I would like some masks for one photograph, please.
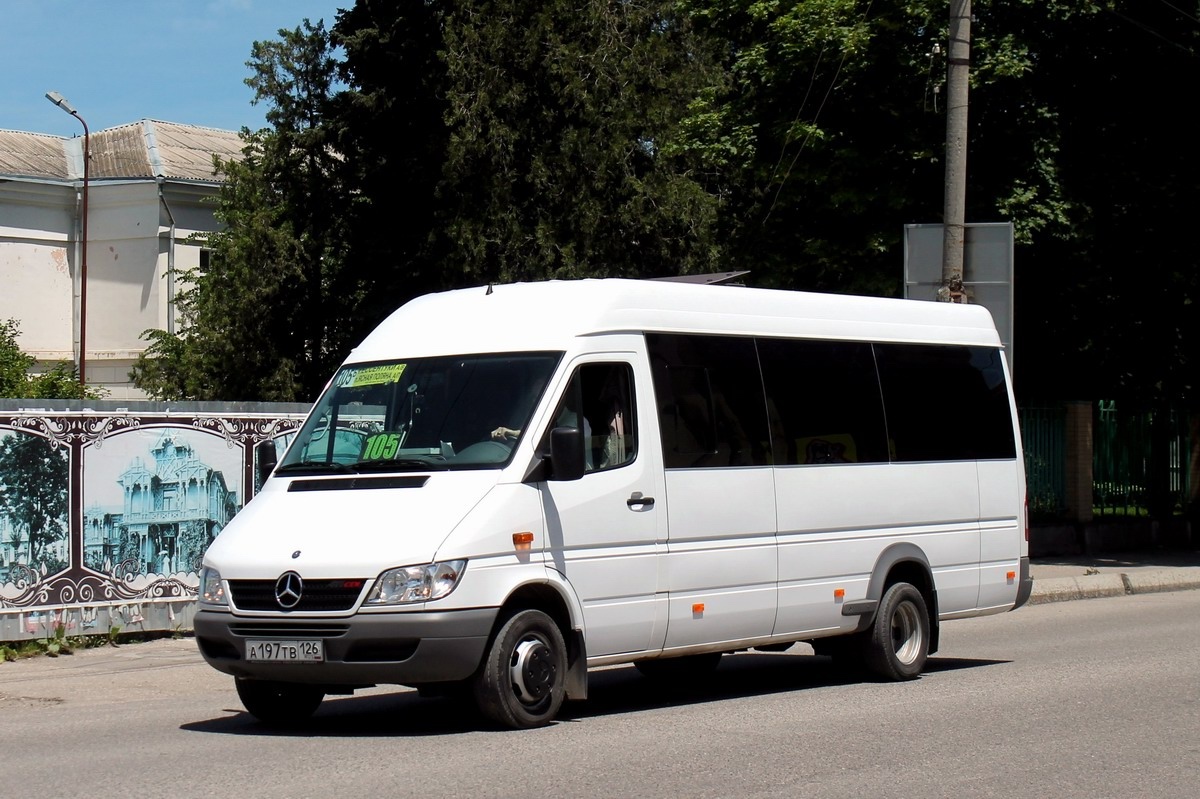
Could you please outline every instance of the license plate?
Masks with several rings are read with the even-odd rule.
[[[246,641],[246,660],[258,662],[285,662],[307,663],[324,661],[323,640],[258,640],[252,639]]]

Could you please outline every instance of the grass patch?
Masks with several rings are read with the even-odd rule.
[[[0,642],[0,662],[9,662],[36,657],[50,657],[69,656],[79,650],[106,647],[115,647],[167,638],[178,639],[188,637],[192,634],[178,629],[165,631],[135,632],[122,632],[122,628],[118,625],[111,627],[107,634],[68,636],[63,626],[60,624],[55,627],[53,635],[47,637],[16,642]]]

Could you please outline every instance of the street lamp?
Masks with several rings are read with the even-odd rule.
[[[89,153],[90,133],[86,122],[61,94],[51,90],[45,95],[52,103],[80,121],[84,128],[83,151],[83,180],[81,205],[82,229],[81,235],[80,292],[80,323],[78,369],[81,389],[86,388],[85,366],[86,356],[86,327],[88,224],[89,162]]]

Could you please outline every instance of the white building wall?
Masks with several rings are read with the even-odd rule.
[[[88,360],[92,362],[134,358],[146,347],[140,339],[143,330],[159,326],[162,285],[157,273],[158,247],[157,232],[157,191],[153,183],[98,186],[93,189],[89,215],[87,330]]]
[[[91,385],[104,390],[108,399],[145,399],[145,395],[131,384],[128,371],[149,343],[141,338],[146,329],[171,329],[171,293],[183,285],[177,273],[198,266],[201,245],[185,240],[192,234],[216,229],[211,209],[201,201],[216,191],[210,186],[163,184],[169,215],[159,197],[160,185],[153,180],[94,182],[89,186],[87,284],[86,380]],[[78,340],[78,233],[77,190],[73,186],[12,182],[0,184],[0,320],[15,319],[20,323],[19,347],[39,360],[38,369],[45,369],[60,360],[73,361]],[[173,241],[171,235],[170,217],[176,221]]]
[[[69,187],[34,183],[24,184],[13,181],[0,185],[0,320],[16,319],[20,325],[18,343],[23,351],[44,361],[72,360],[74,356],[74,255],[71,250],[76,192]]]

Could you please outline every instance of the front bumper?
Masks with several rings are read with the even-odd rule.
[[[498,611],[497,607],[456,611],[362,614],[347,618],[238,616],[226,611],[200,609],[194,617],[195,636],[202,656],[213,668],[234,676],[254,679],[345,686],[384,684],[414,685],[461,680],[473,675],[482,660]],[[246,640],[251,639],[322,639],[326,659],[319,663],[281,663],[247,662],[244,658]]]

